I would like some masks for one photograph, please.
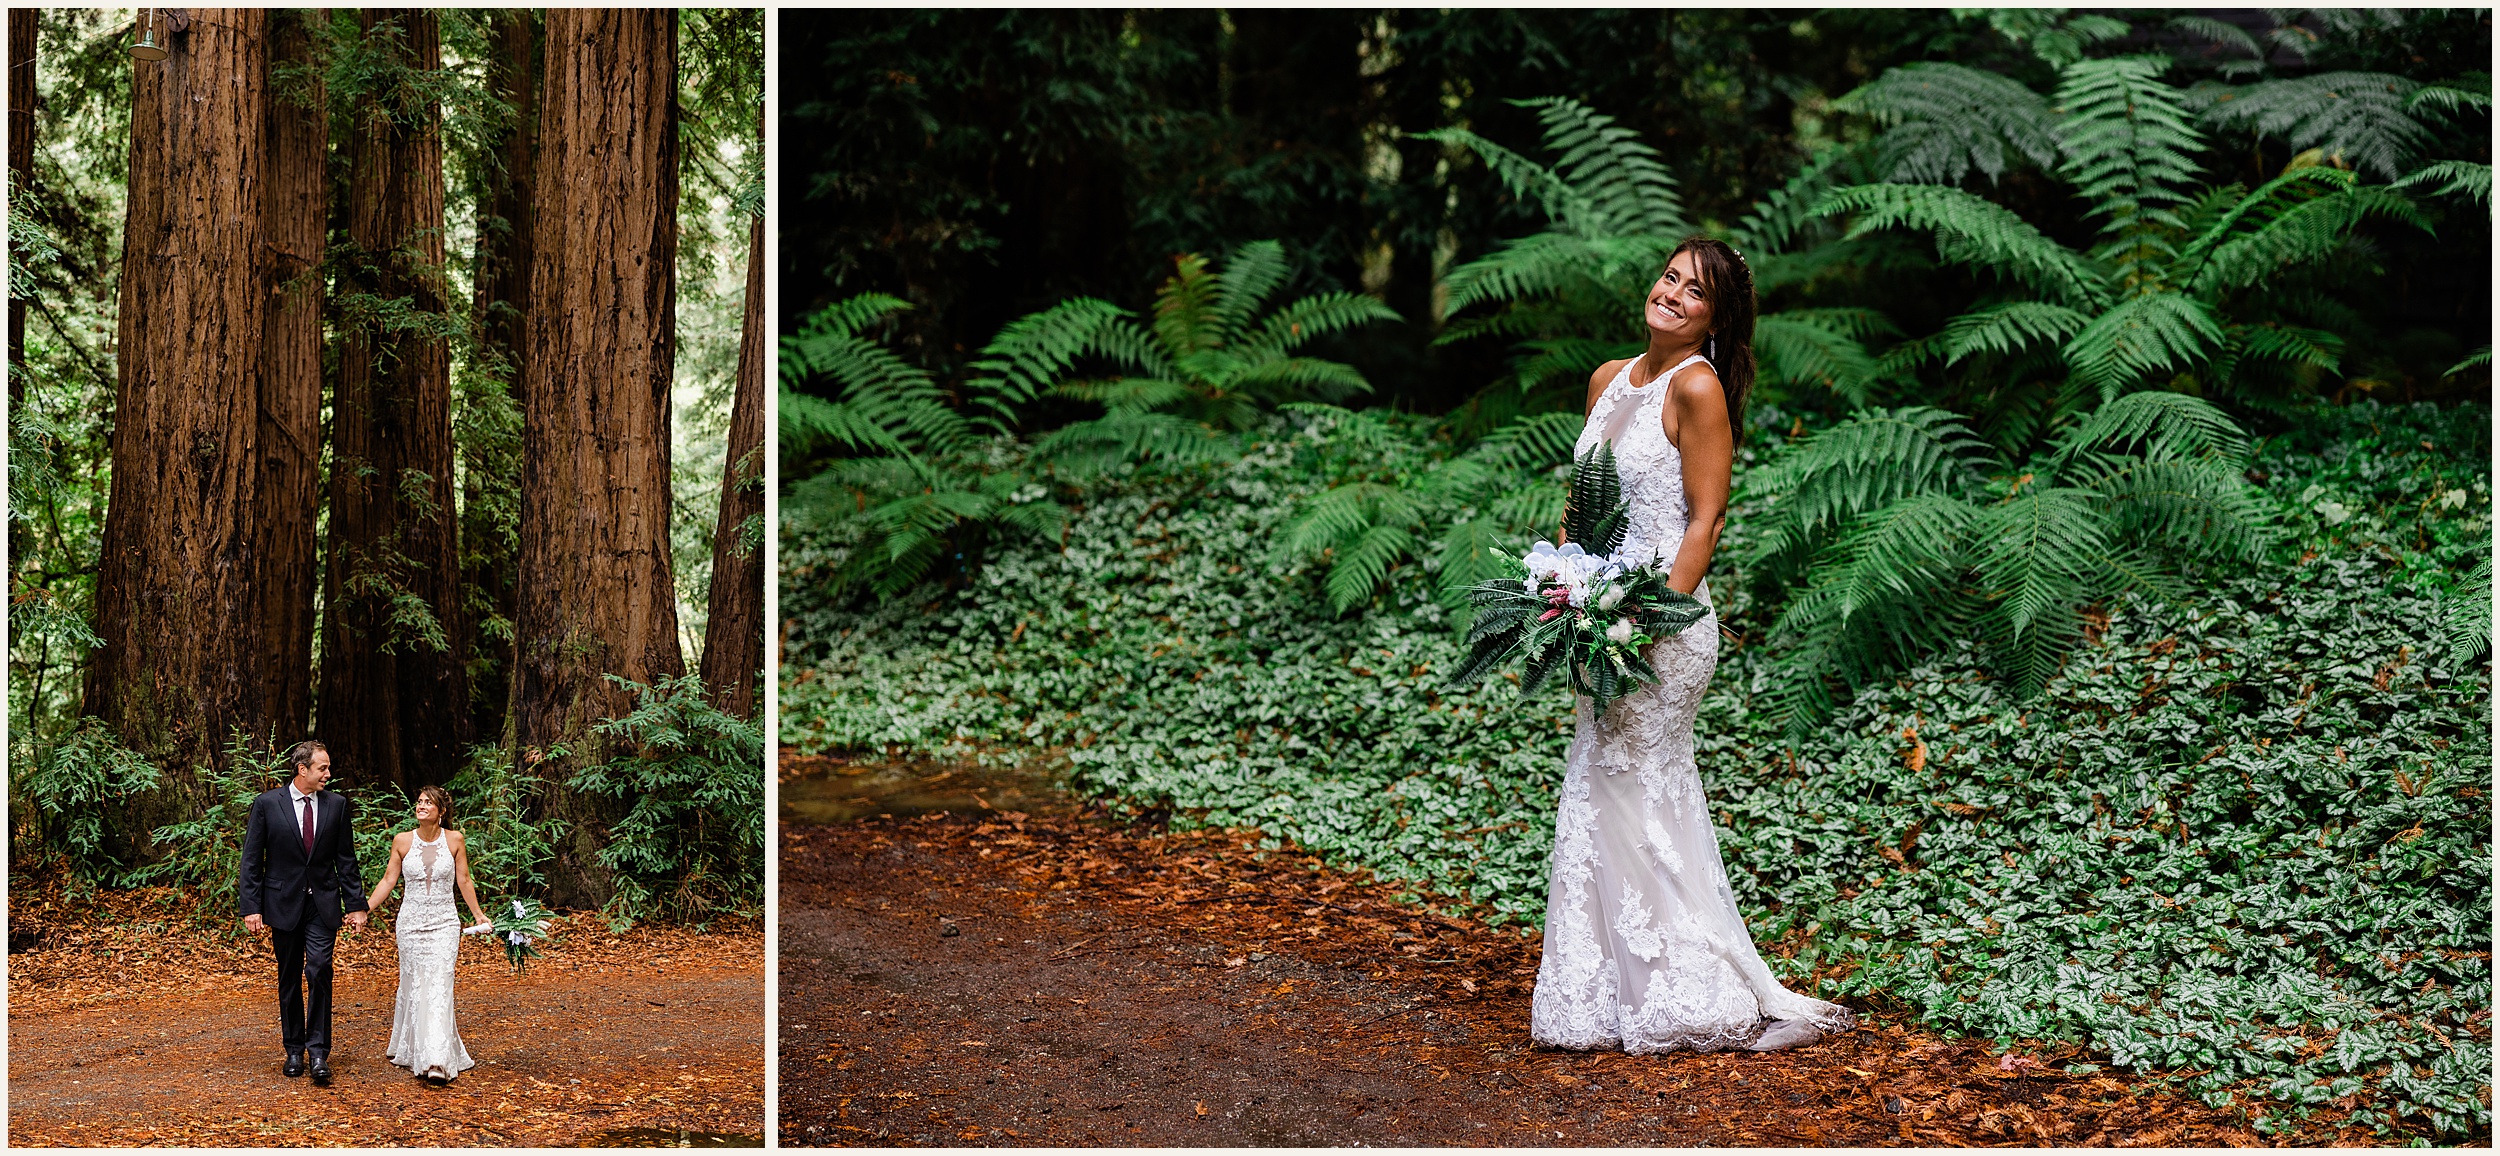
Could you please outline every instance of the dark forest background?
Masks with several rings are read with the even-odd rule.
[[[1835,109],[1835,100],[1902,63],[1951,60],[2049,88],[2055,71],[2026,43],[1982,20],[1939,9],[1742,10],[1353,10],[789,13],[783,106],[789,141],[782,167],[781,328],[858,291],[889,292],[918,307],[898,322],[896,346],[946,379],[1008,321],[1080,294],[1144,309],[1179,252],[1221,256],[1259,238],[1283,240],[1299,291],[1346,288],[1379,296],[1403,319],[1332,340],[1332,353],[1361,369],[1380,403],[1431,414],[1452,410],[1503,374],[1511,352],[1493,340],[1433,346],[1445,319],[1434,298],[1442,275],[1542,223],[1484,164],[1417,135],[1456,126],[1525,151],[1539,138],[1537,114],[1513,100],[1567,95],[1614,119],[1660,150],[1700,228],[1721,232],[1822,148],[1878,136],[1880,121]],[[2433,236],[2391,229],[2376,235],[2390,275],[2368,321],[2381,340],[2351,376],[2387,376],[2406,399],[2487,388],[2443,382],[2439,372],[2488,339],[2490,270],[2452,254],[2482,251],[2489,229],[2461,221]],[[2418,11],[2385,26],[2294,14],[2286,47],[2265,10],[2197,10],[2263,44],[2270,77],[2373,70],[2429,81],[2481,74],[2489,67],[2489,21],[2476,10]],[[2249,55],[2150,10],[2094,56],[2164,49],[2182,57],[2180,82],[2248,78]],[[1912,275],[1863,287],[1910,333],[1928,332],[1958,308],[1954,287]],[[1987,190],[2031,222],[2065,220],[2068,243],[2090,235],[2066,189],[2018,168]],[[2278,171],[2295,150],[2281,137],[2235,141],[2249,178]]]

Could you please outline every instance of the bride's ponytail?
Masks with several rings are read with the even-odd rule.
[[[1682,241],[1667,259],[1686,252],[1692,253],[1712,310],[1713,327],[1703,352],[1721,382],[1733,438],[1741,444],[1745,434],[1744,410],[1757,370],[1752,344],[1758,308],[1752,276],[1740,253],[1723,241],[1695,235]]]

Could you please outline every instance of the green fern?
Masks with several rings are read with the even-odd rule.
[[[2405,77],[2379,73],[2333,72],[2274,80],[2202,94],[2202,120],[2218,128],[2235,129],[2285,141],[2295,152],[2315,149],[2354,168],[2375,170],[2384,179],[2393,180],[2414,169],[2417,157],[2433,143],[2432,133],[2415,117],[2416,110],[2452,111],[2466,106],[2476,94],[2445,87],[2428,88]]]
[[[1888,676],[1958,638],[1981,638],[1995,667],[2018,696],[2034,693],[2055,672],[2080,636],[2082,610],[2132,589],[2177,599],[2176,568],[2183,561],[2256,556],[2272,535],[2263,504],[2241,472],[2248,450],[2246,434],[2209,403],[2182,395],[2146,392],[2119,397],[2090,412],[2064,434],[2056,451],[2015,476],[1986,477],[1986,452],[1956,416],[1935,410],[1874,411],[1817,435],[1748,481],[1769,512],[1753,562],[1757,573],[1788,590],[1788,606],[1772,628],[1768,700],[1797,734],[1825,718],[1840,694]]]
[[[1994,182],[2021,161],[2046,170],[2059,157],[2054,118],[2045,99],[2007,76],[1949,63],[1918,63],[1895,68],[1833,103],[1842,112],[1862,112],[1891,128],[1880,142],[1882,180],[1900,183],[1958,184],[1975,170]]]

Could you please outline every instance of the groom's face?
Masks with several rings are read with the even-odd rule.
[[[326,751],[315,751],[306,765],[300,768],[293,781],[297,789],[307,794],[319,792],[330,777],[330,757]]]

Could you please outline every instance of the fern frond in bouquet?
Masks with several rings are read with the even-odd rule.
[[[508,960],[516,972],[526,972],[526,961],[539,955],[535,945],[553,938],[548,926],[553,915],[534,900],[517,899],[510,902],[510,915],[497,915],[491,922],[491,932],[503,943]]]
[[[1535,694],[1558,670],[1603,713],[1613,702],[1660,680],[1643,653],[1649,645],[1681,632],[1710,613],[1706,605],[1667,584],[1667,568],[1653,557],[1635,557],[1622,551],[1629,513],[1610,446],[1602,443],[1575,461],[1564,524],[1569,543],[1559,547],[1540,540],[1520,559],[1520,578],[1487,580],[1469,589],[1476,614],[1466,639],[1471,651],[1452,681],[1453,688],[1467,686],[1512,663],[1520,663],[1522,697]]]

